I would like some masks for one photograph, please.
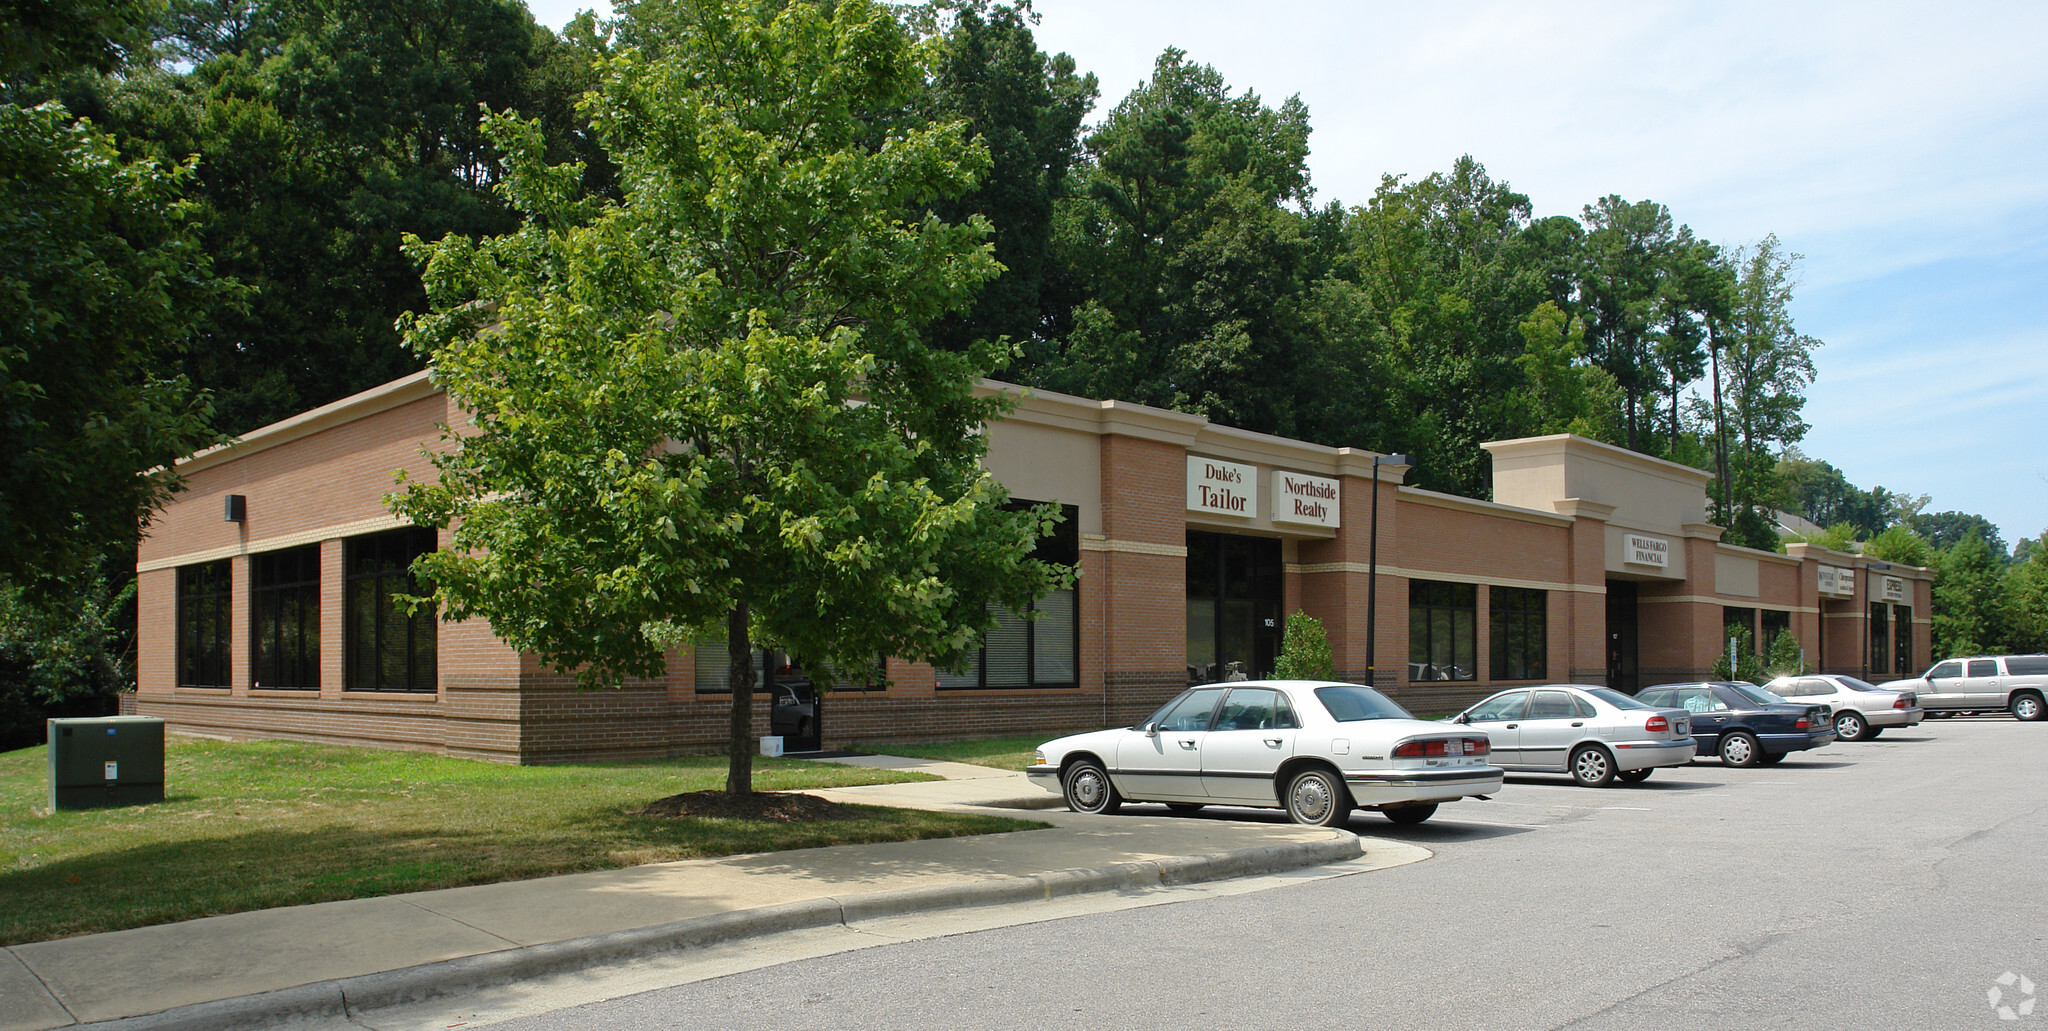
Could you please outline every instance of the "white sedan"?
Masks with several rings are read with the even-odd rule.
[[[1764,685],[1764,689],[1795,702],[1825,704],[1832,707],[1838,740],[1861,741],[1875,739],[1887,728],[1915,726],[1922,722],[1925,714],[1913,690],[1873,685],[1853,676],[1824,674],[1779,677]]]
[[[1569,773],[1583,786],[1603,787],[1617,778],[1629,783],[1644,780],[1656,767],[1689,764],[1697,747],[1691,734],[1690,715],[1685,709],[1656,707],[1609,688],[1561,684],[1501,691],[1446,721],[1484,731],[1492,742],[1492,763],[1508,770]]]
[[[1371,687],[1314,681],[1252,681],[1194,687],[1174,698],[1137,726],[1079,734],[1050,741],[1039,748],[1027,775],[1060,792],[1074,812],[1109,813],[1126,801],[1162,802],[1185,812],[1208,804],[1283,808],[1295,822],[1319,826],[1342,826],[1356,807],[1377,809],[1396,823],[1413,824],[1430,818],[1439,803],[1494,793],[1503,785],[1503,772],[1488,763],[1488,739],[1417,719]]]

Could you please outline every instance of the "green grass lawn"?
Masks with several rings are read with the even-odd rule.
[[[228,743],[173,738],[168,742],[165,803],[147,806],[49,813],[46,751],[41,746],[0,755],[0,945],[161,923],[209,915],[683,859],[830,845],[992,833],[1045,825],[1001,818],[859,806],[855,819],[784,824],[728,819],[664,819],[632,815],[632,810],[663,796],[723,787],[727,760],[719,756],[628,763],[521,767],[415,753],[279,742]],[[781,791],[926,779],[922,775],[756,756],[755,789]]]
[[[905,745],[892,743],[854,746],[861,750],[890,755],[966,763],[1020,772],[1031,764],[1037,746],[1058,735],[1045,735]]]

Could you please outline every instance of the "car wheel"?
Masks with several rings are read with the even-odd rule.
[[[1734,767],[1752,767],[1761,764],[1763,753],[1758,742],[1752,735],[1742,732],[1723,734],[1719,748],[1719,753],[1724,764]]]
[[[1400,825],[1413,825],[1422,823],[1430,818],[1437,810],[1438,803],[1420,803],[1384,808],[1381,813],[1391,822]]]
[[[1080,813],[1101,814],[1114,813],[1124,801],[1108,777],[1105,769],[1097,761],[1085,759],[1077,762],[1067,770],[1063,783],[1063,793],[1066,803],[1072,811]]]
[[[1775,765],[1785,760],[1789,753],[1785,752],[1772,752],[1764,751],[1759,754],[1758,761],[1761,765]]]
[[[1868,727],[1867,721],[1857,713],[1851,711],[1838,714],[1835,720],[1835,727],[1839,739],[1845,741],[1856,741],[1863,740]]]
[[[1192,813],[1200,811],[1205,807],[1205,803],[1170,802],[1166,804],[1170,811],[1180,813]]]
[[[2015,718],[2021,721],[2039,721],[2045,716],[2042,697],[2030,694],[2015,695],[2010,701],[2010,709]]]
[[[1313,768],[1297,774],[1289,783],[1285,796],[1287,813],[1294,822],[1312,826],[1342,826],[1347,820],[1354,805],[1348,791],[1335,773],[1327,769]]]
[[[1605,787],[1611,783],[1615,775],[1614,760],[1602,747],[1587,745],[1572,752],[1569,761],[1570,772],[1579,784],[1589,787]]]
[[[1643,768],[1634,770],[1620,771],[1615,775],[1621,780],[1627,783],[1639,783],[1647,779],[1653,773],[1653,768]]]
[[[1886,728],[1876,727],[1870,727],[1864,740],[1875,740],[1883,733]]]

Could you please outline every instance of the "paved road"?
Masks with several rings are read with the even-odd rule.
[[[2002,1022],[1986,996],[2008,970],[2048,988],[2048,726],[1987,719],[1939,721],[1866,744],[1841,743],[1773,768],[1734,771],[1710,762],[1658,773],[1642,785],[1592,791],[1558,778],[1514,777],[1495,801],[1449,805],[1428,825],[1402,829],[1360,813],[1354,830],[1429,847],[1435,858],[1387,870],[969,933],[952,933],[772,965],[691,983],[498,1025],[521,1031],[670,1028],[1000,1029],[1381,1028],[1948,1028],[2048,1026],[2048,1008]],[[2007,1006],[2025,1001],[2017,978],[2000,992]]]

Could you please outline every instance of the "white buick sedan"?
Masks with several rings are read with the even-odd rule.
[[[1136,726],[1072,735],[1041,745],[1027,773],[1038,782],[1060,791],[1074,812],[1111,813],[1124,802],[1162,802],[1182,812],[1213,805],[1283,808],[1298,824],[1341,826],[1355,808],[1377,809],[1395,823],[1412,824],[1427,820],[1442,802],[1494,793],[1503,785],[1503,772],[1489,764],[1487,737],[1419,720],[1373,688],[1351,684],[1310,681],[1252,681],[1191,687]]]

